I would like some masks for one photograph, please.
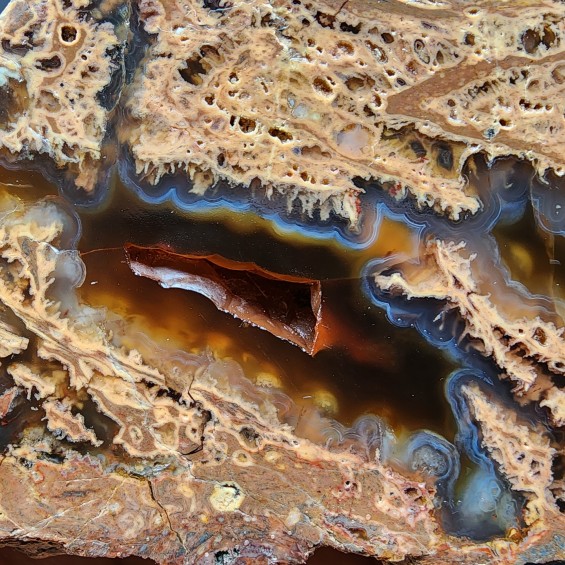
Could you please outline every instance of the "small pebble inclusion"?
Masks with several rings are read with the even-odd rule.
[[[311,558],[346,563],[346,552],[394,561],[413,558],[425,563],[522,563],[564,560],[565,292],[565,161],[565,8],[561,2],[544,0],[507,4],[397,0],[383,6],[362,0],[231,2],[159,0],[13,0],[0,15],[0,443],[0,544],[20,546],[34,556],[57,552],[94,557],[142,556],[160,563],[305,562],[318,546],[335,550]],[[252,264],[280,280],[304,277],[319,289],[316,306],[323,345],[315,355],[217,309],[205,296],[224,291],[195,280],[184,288],[170,262],[160,284],[127,265],[127,245],[181,255],[218,255],[231,265]],[[236,276],[222,302],[239,299]]]

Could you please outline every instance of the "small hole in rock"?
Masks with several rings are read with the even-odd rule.
[[[52,57],[47,59],[41,59],[37,61],[36,67],[41,70],[45,71],[49,71],[57,69],[61,67],[62,63],[60,57],[56,55]]]
[[[75,27],[66,25],[61,28],[61,40],[66,43],[73,43],[77,39],[78,33],[77,29]]]

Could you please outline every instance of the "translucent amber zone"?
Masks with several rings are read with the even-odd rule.
[[[564,328],[560,317],[554,322],[546,319],[556,317],[541,305],[531,306],[528,295],[504,286],[498,287],[497,267],[487,260],[466,252],[466,244],[432,239],[425,244],[421,262],[407,262],[393,272],[373,274],[376,287],[393,295],[403,295],[410,300],[416,298],[431,298],[446,302],[445,310],[456,309],[465,322],[465,329],[460,339],[466,335],[475,341],[477,349],[486,356],[491,356],[503,371],[503,375],[514,382],[516,394],[539,402],[550,409],[554,423],[561,427],[565,422],[565,396],[560,388],[552,380],[562,379],[565,372],[565,357]],[[491,278],[484,278],[484,272],[489,272]]]
[[[53,514],[53,523],[42,528],[42,539],[54,543],[78,538],[90,516],[95,524],[90,532],[108,544],[107,555],[124,552],[123,541],[146,550],[133,550],[164,562],[181,563],[186,553],[197,561],[208,551],[221,551],[245,540],[254,552],[299,560],[324,539],[334,539],[341,548],[353,534],[368,554],[404,555],[439,541],[432,503],[433,489],[381,464],[379,452],[385,437],[375,435],[369,440],[362,432],[371,422],[344,431],[344,438],[330,447],[301,437],[279,419],[276,403],[284,402],[279,392],[253,386],[234,361],[214,359],[211,355],[166,351],[147,338],[137,337],[141,350],[125,348],[124,332],[109,331],[102,312],[80,304],[73,298],[75,286],[82,282],[84,267],[76,251],[57,248],[73,224],[68,215],[51,200],[23,209],[14,200],[4,214],[0,229],[0,301],[26,326],[5,327],[9,357],[30,346],[32,354],[23,360],[7,360],[7,368],[20,390],[41,403],[47,430],[38,423],[28,423],[16,446],[9,447],[3,461],[0,491],[21,479],[29,488],[24,505],[2,490],[0,539],[18,513],[22,530],[31,530],[38,517]],[[115,423],[118,433],[103,438],[85,423],[87,397],[93,400],[96,411]],[[210,538],[191,551],[183,542],[196,532],[206,538],[211,522],[234,532],[222,540]],[[74,496],[86,497],[95,514],[81,513],[81,520],[53,508],[68,499],[74,509]],[[89,455],[81,456],[74,444],[90,444]],[[274,493],[270,503],[262,499],[267,483]],[[17,337],[23,330],[36,336],[33,343]],[[377,534],[387,541],[374,546],[368,539]],[[101,534],[99,518],[114,527]],[[322,432],[327,423],[321,418],[311,420]],[[350,515],[343,515],[339,507],[347,501]],[[320,489],[330,498],[315,502]],[[46,491],[53,482],[60,483],[61,489]],[[85,486],[90,480],[98,485],[92,491]],[[163,541],[156,546],[155,531]],[[356,534],[359,527],[371,535]],[[290,548],[298,538],[302,545]],[[132,513],[146,517],[139,521]],[[305,498],[314,503],[303,506]]]

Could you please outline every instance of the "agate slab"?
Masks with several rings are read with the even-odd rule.
[[[494,564],[550,563],[565,560],[565,238],[565,4],[557,0],[506,2],[447,0],[270,0],[13,0],[0,8],[0,547],[15,547],[36,558],[62,554],[94,558],[140,557],[164,564],[305,563],[311,557],[346,563],[346,553],[391,562]]]

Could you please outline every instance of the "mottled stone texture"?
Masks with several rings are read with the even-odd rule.
[[[123,62],[123,41],[120,41],[116,21],[109,21],[101,9],[91,9],[86,1],[64,2],[41,0],[36,2],[16,1],[10,3],[0,19],[0,88],[2,92],[0,107],[0,147],[4,156],[10,159],[44,154],[52,158],[58,168],[68,168],[75,178],[76,186],[91,191],[96,181],[96,172],[102,161],[102,143],[108,128],[108,111],[112,108],[115,88],[120,85],[119,72]]]
[[[81,224],[70,203],[54,197],[25,205],[4,186],[0,196],[0,545],[19,545],[38,556],[47,551],[92,556],[144,556],[161,563],[300,563],[320,545],[392,561],[413,560],[423,564],[516,564],[564,559],[563,427],[565,423],[563,295],[534,296],[502,266],[493,230],[500,218],[512,224],[528,205],[549,249],[563,234],[565,127],[565,5],[558,0],[508,2],[319,0],[139,0],[135,1],[13,0],[0,18],[0,155],[4,164],[40,167],[66,196],[108,192],[111,167],[144,201],[148,212],[170,192],[205,202],[243,193],[247,204],[275,215],[277,195],[291,208],[297,200],[306,212],[301,223],[332,238],[345,221],[360,232],[373,232],[376,206],[415,233],[417,257],[376,257],[358,277],[369,305],[386,309],[390,323],[413,327],[465,367],[449,377],[445,392],[454,414],[454,443],[428,430],[397,438],[382,419],[366,414],[347,428],[314,409],[304,411],[266,379],[253,384],[235,361],[206,352],[170,350],[114,313],[82,303],[76,290],[85,281],[85,267],[77,247]],[[306,285],[297,317],[285,318],[293,292],[273,296],[272,285],[257,302],[250,289],[257,279],[237,279],[221,260],[184,270],[179,284],[179,255],[172,273],[170,252],[160,265],[147,249],[128,245],[130,264],[137,274],[210,295],[219,307],[316,354],[323,299],[319,282],[281,274],[275,281]],[[516,181],[508,171],[497,174],[489,160],[504,155],[528,161],[530,179]],[[262,315],[272,301],[278,328]],[[264,278],[272,275],[248,263],[245,271]],[[485,171],[472,156],[481,152]]]
[[[562,170],[565,139],[563,67],[564,10],[560,2],[526,2],[515,7],[484,2],[474,7],[459,1],[435,3],[406,2],[322,1],[229,2],[214,10],[208,2],[140,1],[140,17],[152,40],[144,65],[127,105],[134,123],[128,137],[138,172],[156,181],[167,171],[185,170],[198,192],[219,179],[248,184],[255,180],[269,191],[275,190],[300,200],[306,209],[334,210],[355,222],[358,217],[356,177],[379,179],[397,199],[411,193],[417,202],[457,218],[480,207],[477,196],[465,190],[460,170],[469,154],[482,150],[492,155],[507,154],[527,156],[543,171],[548,165]],[[166,99],[156,93],[166,91]]]
[[[67,552],[88,555],[144,555],[163,563],[215,562],[221,554],[239,560],[299,562],[320,544],[388,559],[418,556],[436,563],[465,560],[477,564],[483,554],[494,562],[513,562],[527,547],[560,531],[564,524],[552,498],[550,465],[555,452],[544,439],[518,424],[499,426],[499,407],[470,386],[465,391],[488,448],[517,488],[528,496],[528,527],[520,536],[479,545],[444,534],[434,514],[433,485],[418,481],[381,462],[382,439],[338,441],[321,445],[297,436],[277,417],[277,394],[250,385],[235,362],[215,360],[211,357],[163,350],[148,340],[140,341],[138,350],[124,347],[128,329],[111,332],[105,325],[102,313],[77,303],[72,290],[84,277],[84,267],[76,251],[57,248],[72,236],[73,222],[57,204],[46,202],[24,209],[13,201],[5,203],[0,233],[2,262],[0,299],[19,321],[9,331],[12,354],[3,363],[23,394],[33,395],[43,406],[46,422],[31,419],[20,441],[6,449],[0,468],[1,501],[0,532],[4,540],[31,540],[57,546]],[[105,438],[84,406],[88,397],[94,401],[96,410],[116,424],[117,434]],[[504,447],[510,441],[522,447],[538,468],[532,477],[517,468],[513,450]],[[13,356],[24,347],[29,353],[21,362]],[[82,410],[94,428],[85,425]],[[534,469],[528,458],[522,464]]]
[[[0,21],[0,87],[5,93],[0,113],[4,124],[0,145],[8,155],[48,154],[59,167],[69,165],[78,186],[91,190],[97,181],[96,168],[112,159],[112,151],[102,155],[102,142],[108,131],[113,105],[120,95],[129,118],[120,129],[140,178],[156,184],[166,173],[182,172],[197,195],[219,180],[282,194],[290,205],[296,198],[309,213],[317,210],[326,218],[332,210],[355,224],[359,220],[359,179],[377,179],[396,199],[411,195],[420,206],[429,206],[455,219],[480,210],[480,198],[465,186],[461,169],[468,156],[481,150],[491,156],[514,155],[531,160],[541,174],[548,168],[563,172],[564,122],[564,8],[560,0],[545,0],[514,3],[421,2],[395,1],[382,4],[360,0],[241,2],[150,0],[90,3],[78,1],[37,0],[12,2]],[[128,63],[123,56],[128,44],[123,27],[130,11],[134,14],[133,54]],[[144,42],[148,47],[130,86],[121,93],[126,68],[138,60]]]

